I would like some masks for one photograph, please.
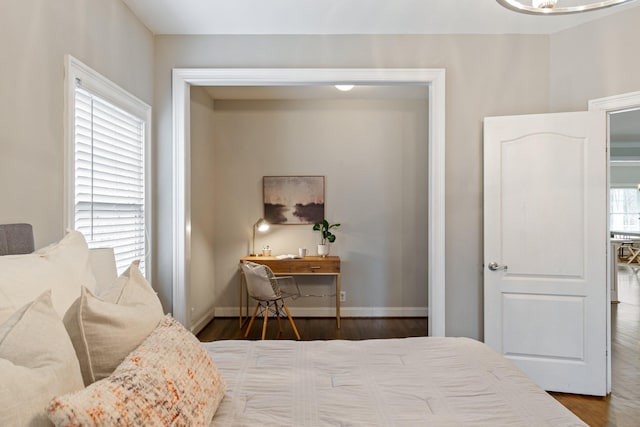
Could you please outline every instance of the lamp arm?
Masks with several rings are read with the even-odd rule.
[[[254,224],[252,228],[252,241],[251,256],[255,256],[256,255],[255,248],[255,239],[256,225]]]

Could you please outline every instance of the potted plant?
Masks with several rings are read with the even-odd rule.
[[[318,255],[325,257],[329,254],[329,243],[335,242],[336,238],[335,234],[332,233],[331,230],[340,226],[340,223],[335,224],[331,224],[325,219],[320,223],[314,224],[313,229],[315,231],[320,231],[321,235],[321,241],[318,247]]]

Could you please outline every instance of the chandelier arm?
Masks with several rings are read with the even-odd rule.
[[[535,15],[550,15],[571,14],[596,10],[602,9],[631,2],[636,0],[607,0],[592,2],[579,6],[544,8],[538,8],[526,5],[519,0],[495,0],[502,6],[516,12]]]

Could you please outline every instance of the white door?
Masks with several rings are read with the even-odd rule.
[[[606,395],[607,337],[606,304],[607,239],[606,126],[604,112],[568,113],[486,118],[484,123],[484,284],[485,342],[517,365],[546,390],[581,394]]]

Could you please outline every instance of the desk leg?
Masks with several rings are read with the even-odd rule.
[[[340,274],[335,275],[336,285],[336,315],[337,327],[339,330],[341,326],[340,317],[340,294],[341,290],[340,279]]]

